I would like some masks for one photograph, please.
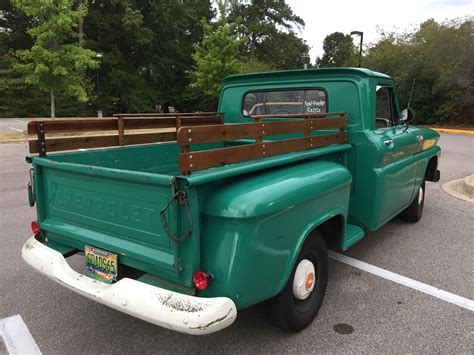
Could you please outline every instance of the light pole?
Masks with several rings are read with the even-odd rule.
[[[96,68],[96,73],[97,91],[97,113],[98,117],[102,117],[102,112],[100,109],[99,101],[100,93],[100,83],[99,74],[100,60],[103,56],[103,54],[101,53],[96,53],[96,58],[98,58],[99,62]]]
[[[304,54],[303,56],[302,54],[303,61],[304,59],[303,69],[307,69],[308,67],[308,62],[307,64],[306,59],[310,59],[310,58],[309,54]]]
[[[360,37],[360,41],[359,58],[359,63],[358,67],[361,67],[361,58],[362,54],[363,36],[363,32],[359,31],[353,31],[349,34],[352,36],[353,35],[359,35]]]

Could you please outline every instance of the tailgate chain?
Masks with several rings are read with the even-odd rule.
[[[29,177],[30,181],[29,181],[27,186],[28,190],[29,206],[32,207],[34,206],[36,200],[35,193],[34,184],[34,180],[33,173],[34,175],[34,170],[35,169],[31,168],[29,170]]]
[[[164,229],[169,238],[177,243],[186,241],[192,234],[192,217],[190,205],[185,193],[181,191],[177,191],[172,198],[168,203],[160,212],[161,221]],[[166,219],[166,214],[165,216],[166,211],[171,205],[174,200],[177,200],[182,207],[184,205],[187,210],[188,228],[188,232],[184,235],[180,237],[174,234],[170,231],[168,223]]]

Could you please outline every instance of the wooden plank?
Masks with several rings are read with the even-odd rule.
[[[98,119],[76,120],[52,120],[44,121],[44,127],[46,133],[53,133],[73,131],[75,132],[88,131],[111,130],[117,130],[117,119],[112,118],[110,119]],[[36,134],[38,133],[36,125],[37,121],[29,121],[27,127],[28,134]]]
[[[219,125],[209,125],[197,127],[181,127],[178,131],[178,144],[198,144],[214,142],[229,141],[240,139],[257,139],[264,136],[271,136],[306,132],[323,129],[344,129],[346,122],[346,118],[325,118],[321,119],[270,122],[263,122]]]
[[[128,114],[122,113],[114,114],[115,117],[122,116],[127,118],[130,117],[172,117],[177,115],[184,116],[216,116],[222,113],[220,112],[193,112],[189,113],[142,113]]]
[[[124,120],[125,128],[127,129],[168,128],[172,128],[176,127],[176,117],[172,117],[168,118],[164,117],[165,118],[149,118],[141,119],[133,118]],[[181,125],[190,126],[207,125],[220,123],[220,119],[216,116],[217,117],[181,117]]]
[[[49,152],[69,150],[80,149],[85,149],[103,147],[118,146],[118,134],[112,134],[114,135],[91,136],[52,138],[46,140],[46,151]],[[124,145],[141,144],[170,141],[176,141],[176,132],[164,132],[162,133],[149,133],[131,134],[124,136]],[[38,140],[31,140],[29,143],[29,147],[30,153],[38,153]]]
[[[171,141],[176,141],[176,132],[163,132],[159,133],[152,133],[130,134],[125,136],[124,141],[125,145],[143,144],[150,143],[166,142]]]
[[[177,136],[178,136],[178,144],[197,144],[214,142],[227,141],[246,138],[255,138],[257,134],[257,131],[262,131],[261,124],[255,123],[246,123],[242,124],[210,125],[203,126],[191,127],[188,126],[179,128]]]
[[[239,146],[217,149],[183,153],[179,154],[179,167],[181,172],[187,172],[245,161],[303,150],[316,148],[333,144],[340,144],[346,142],[347,136],[345,133],[337,133],[312,137],[288,139],[269,142],[256,143]]]
[[[182,121],[182,125],[186,126],[191,125],[201,125],[216,124],[220,124],[221,121],[219,116],[212,117],[197,117],[199,116],[192,117],[186,116],[182,116],[181,121]]]
[[[93,136],[94,137],[87,136],[77,137],[55,138],[50,139],[46,140],[46,149],[48,153],[56,151],[70,150],[84,148],[92,148],[112,146],[117,146],[118,141],[117,139],[118,135],[117,134],[113,135]],[[37,141],[33,140],[29,142],[30,146],[30,153],[38,153],[38,151],[34,144],[31,144]]]
[[[44,121],[45,133],[84,132],[111,130],[117,130],[117,117],[110,119],[99,119],[77,120],[66,120]],[[124,129],[170,128],[176,126],[176,116],[172,117],[128,118],[124,118]],[[182,120],[184,125],[189,126],[213,124],[220,124],[220,116],[184,116]],[[38,134],[37,121],[30,121],[27,126],[28,134]]]

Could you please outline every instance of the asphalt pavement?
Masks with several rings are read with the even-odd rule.
[[[26,126],[29,119],[15,118],[8,118],[4,119],[0,119],[0,132],[16,132],[14,131],[21,132],[26,131]]]
[[[0,319],[20,314],[43,353],[255,353],[310,352],[341,353],[384,352],[467,353],[473,350],[473,312],[410,288],[334,260],[330,260],[329,281],[326,297],[318,316],[311,326],[298,334],[288,334],[273,325],[268,304],[261,304],[239,312],[236,322],[230,327],[212,335],[202,337],[188,336],[154,326],[86,299],[56,284],[35,272],[21,260],[20,251],[22,244],[30,235],[30,223],[35,217],[35,210],[28,207],[26,187],[28,179],[28,167],[23,158],[27,154],[26,143],[0,145],[0,225],[2,233],[0,244]],[[474,299],[474,204],[454,198],[441,189],[442,182],[462,177],[474,172],[474,135],[441,134],[440,144],[443,149],[441,163],[442,181],[438,183],[427,183],[424,216],[418,224],[411,224],[395,220],[367,236],[345,254],[351,257],[466,298]],[[74,268],[82,268],[82,256],[76,255],[69,259]]]

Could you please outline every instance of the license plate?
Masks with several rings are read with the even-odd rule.
[[[86,263],[85,267],[87,272],[87,276],[103,282],[110,283],[117,279],[118,265],[118,261],[117,254],[112,253],[98,248],[85,245],[85,253]]]

